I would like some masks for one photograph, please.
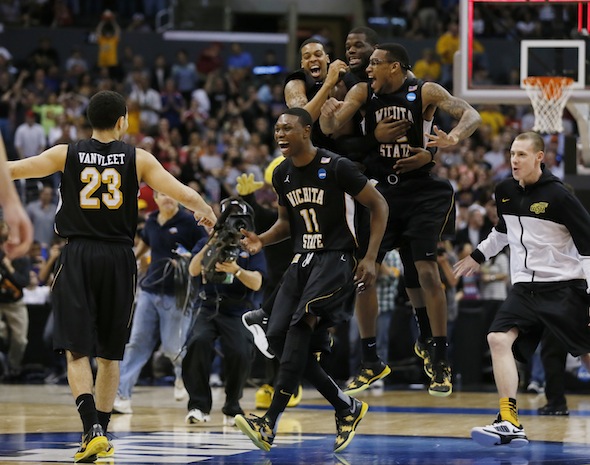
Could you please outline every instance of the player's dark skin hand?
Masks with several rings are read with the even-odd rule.
[[[427,150],[419,147],[409,147],[410,152],[414,155],[408,157],[399,159],[394,165],[394,170],[395,168],[397,174],[401,174],[410,172],[420,168],[425,165],[432,161],[432,157],[431,153]]]
[[[382,143],[388,143],[393,142],[405,135],[411,126],[411,122],[407,119],[397,120],[390,116],[385,118],[378,123],[375,129],[374,135],[377,140]]]

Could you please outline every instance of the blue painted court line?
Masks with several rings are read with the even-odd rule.
[[[371,405],[369,400],[370,411],[378,413],[408,413],[431,414],[445,414],[468,415],[497,415],[498,409],[481,408],[435,407],[414,407],[392,406],[377,406]],[[321,410],[333,410],[332,405],[313,405],[301,404],[296,408],[300,409]],[[518,409],[519,416],[539,416],[536,409]],[[590,416],[590,410],[570,410],[570,416],[577,416],[586,417]]]

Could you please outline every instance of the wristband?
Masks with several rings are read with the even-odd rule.
[[[234,276],[238,278],[239,278],[242,272],[242,269],[240,268],[235,272]]]

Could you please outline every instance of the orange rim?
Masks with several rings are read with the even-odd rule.
[[[574,81],[572,78],[567,77],[545,76],[531,76],[523,79],[524,85],[530,88],[535,87],[542,89],[543,97],[548,100],[553,100],[558,99],[562,96],[563,89],[572,85]]]

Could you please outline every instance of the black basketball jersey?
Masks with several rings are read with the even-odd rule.
[[[289,74],[285,80],[285,85],[292,80],[301,80],[305,82],[306,96],[309,102],[312,100],[323,85],[324,81],[316,81],[307,73],[302,68]],[[319,119],[314,122],[312,128],[311,139],[315,147],[324,148],[331,151],[341,151],[342,147],[339,148],[334,139],[322,132],[320,127]],[[348,72],[341,78],[345,85],[347,91],[360,81],[354,74]],[[355,134],[350,135],[362,135],[361,122],[362,118],[358,112],[353,118]]]
[[[109,241],[124,242],[132,245],[136,229],[138,212],[137,199],[139,186],[137,176],[135,147],[120,141],[102,143],[94,139],[88,139],[69,144],[65,166],[60,187],[60,199],[57,210],[55,222],[58,235],[68,238],[78,237]]]
[[[288,158],[276,168],[273,177],[273,185],[278,195],[279,204],[287,209],[289,216],[291,238],[294,244],[294,253],[302,253],[331,250],[332,251],[353,251],[357,245],[357,233],[354,222],[355,204],[353,197],[359,193],[367,183],[367,179],[350,160],[323,149],[318,149],[314,161],[303,167],[295,167]]]
[[[392,116],[396,120],[407,119],[413,123],[406,135],[391,143],[382,143],[378,144],[376,151],[370,153],[364,162],[367,167],[366,176],[382,181],[387,179],[389,175],[394,174],[393,166],[398,159],[413,156],[408,147],[425,147],[426,142],[424,133],[430,133],[432,121],[423,121],[422,97],[421,93],[424,82],[409,77],[397,91],[387,94],[376,94],[369,89],[368,99],[365,108],[365,125],[367,134],[373,133],[378,123],[385,118]],[[420,172],[427,173],[432,168],[433,164],[429,163],[419,169],[414,171],[409,175],[414,176]],[[396,175],[402,178],[407,175]]]

